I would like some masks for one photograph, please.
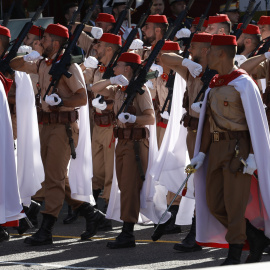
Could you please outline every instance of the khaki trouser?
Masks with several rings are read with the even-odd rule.
[[[60,211],[63,205],[64,200],[66,199],[68,204],[72,206],[73,210],[80,206],[82,202],[75,200],[71,199],[70,195],[70,191],[69,184],[67,178],[67,168],[70,158],[71,153],[68,136],[66,135],[65,125],[61,124],[52,124],[48,125],[43,125],[41,136],[41,155],[45,172],[44,191],[45,210],[42,212],[51,215],[58,217]],[[75,148],[77,145],[79,132],[77,123],[71,123],[72,135],[74,142]]]
[[[140,207],[140,191],[142,187],[143,183],[139,173],[138,166],[135,159],[134,142],[130,140],[118,140],[115,153],[116,153],[116,171],[118,182],[119,188],[121,192],[121,214],[120,218],[125,222],[137,223],[138,219]],[[142,166],[144,173],[146,173],[148,162],[149,143],[147,139],[142,139],[144,140],[139,141],[140,149],[140,157]]]
[[[187,128],[187,133],[186,142],[189,155],[190,161],[193,157],[195,148],[195,144],[196,140],[197,132],[193,132],[192,130],[193,129]]]
[[[158,126],[156,128],[157,138],[158,148],[159,150],[161,145],[165,134],[166,128],[165,128]]]
[[[16,140],[17,138],[17,118],[15,113],[11,113],[11,118],[13,133],[13,139]]]
[[[113,175],[114,158],[115,144],[115,140],[113,134],[113,126],[105,127],[100,127],[95,124],[94,127],[92,141],[92,148],[93,170],[93,178],[92,180],[93,190],[104,189],[102,197],[108,202],[109,200],[110,194]]]
[[[223,140],[218,142],[213,142],[210,147],[208,169],[206,183],[206,197],[208,206],[210,211],[228,230],[225,239],[230,244],[244,244],[246,239],[246,229],[245,212],[249,197],[250,191],[251,175],[241,173],[243,172],[232,173],[229,168],[230,161],[235,153],[236,140]],[[246,152],[243,158],[247,157],[250,149],[242,149]]]

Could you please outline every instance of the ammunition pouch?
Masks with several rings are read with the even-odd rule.
[[[114,133],[114,137],[119,139],[120,140],[131,140],[138,141],[144,139],[148,139],[150,134],[149,133],[149,129],[145,127],[141,128],[114,128],[113,133]]]
[[[94,114],[94,121],[97,126],[106,127],[112,125],[115,119],[114,111],[113,113],[112,111],[110,112],[101,114],[96,112]]]
[[[199,119],[191,116],[187,113],[185,113],[185,115],[184,113],[180,122],[181,125],[182,123],[184,127],[188,128],[188,127],[192,129],[193,130],[197,130],[198,128]]]
[[[184,94],[183,99],[182,107],[186,109],[187,112],[189,109],[189,100],[188,91],[186,90]]]
[[[44,124],[63,124],[72,123],[79,119],[78,113],[77,111],[59,112],[45,112],[41,110],[41,111],[38,112],[38,122],[41,123],[41,122]]]

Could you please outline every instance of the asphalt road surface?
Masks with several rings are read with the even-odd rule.
[[[136,248],[112,250],[106,247],[107,241],[116,237],[121,232],[121,223],[113,222],[113,230],[108,232],[100,232],[89,241],[80,241],[80,235],[83,231],[85,226],[85,222],[83,217],[79,217],[79,219],[73,223],[65,226],[61,220],[67,215],[67,206],[64,205],[54,229],[53,236],[54,244],[50,245],[33,247],[23,243],[24,238],[30,234],[19,236],[14,229],[10,229],[11,237],[10,241],[0,243],[0,269],[10,270],[29,269],[116,269],[172,269],[191,269],[206,268],[218,266],[222,263],[227,254],[227,250],[206,248],[199,252],[191,253],[179,253],[173,249],[173,245],[183,239],[189,230],[189,226],[183,226],[181,234],[165,235],[157,242],[153,242],[150,237],[153,232],[153,225],[135,225]],[[255,267],[262,269],[270,269],[270,261],[270,255],[264,254],[261,263]],[[242,258],[243,262],[247,256],[247,252],[243,252]],[[28,232],[34,232],[34,229]],[[39,217],[41,222],[41,214]],[[249,269],[247,265],[245,269]]]

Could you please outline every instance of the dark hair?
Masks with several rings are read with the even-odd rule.
[[[52,39],[52,41],[58,41],[60,45],[61,48],[65,43],[66,43],[68,39],[64,37],[56,36],[58,35],[49,34],[49,35]]]
[[[232,29],[231,22],[226,22],[228,21],[219,23],[220,27],[220,28],[224,28],[225,34],[230,35]]]
[[[130,66],[134,74],[134,71],[135,73],[137,69],[138,71],[138,67],[141,65],[137,63],[126,62],[125,64],[126,66]]]
[[[63,9],[63,11],[64,15],[68,14],[70,8],[77,7],[78,7],[78,3],[77,2],[73,2],[73,3],[66,4]]]
[[[121,46],[117,44],[113,44],[111,43],[105,42],[105,47],[111,47],[114,53],[120,50]]]
[[[256,46],[260,43],[261,39],[261,35],[259,34],[245,34],[247,38],[250,38],[251,39],[253,44]]]
[[[221,50],[223,50],[226,54],[228,57],[228,58],[232,59],[234,58],[236,54],[237,46],[233,45],[226,45],[222,46],[219,46]]]
[[[4,35],[0,35],[0,40],[2,41],[2,45],[5,52],[6,51],[10,45],[10,38]]]
[[[154,23],[154,28],[160,28],[162,33],[163,36],[166,32],[168,28],[168,23]]]

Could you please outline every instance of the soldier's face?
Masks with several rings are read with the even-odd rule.
[[[51,55],[53,51],[53,41],[52,39],[48,33],[44,33],[43,38],[41,40],[40,45],[43,49],[43,55],[46,57],[52,56]]]
[[[197,62],[195,63],[200,63],[201,56],[202,52],[201,44],[197,42],[192,42],[189,49],[187,50],[191,53],[190,54],[192,61]]]
[[[28,33],[25,38],[23,42],[25,46],[26,45],[32,47],[33,43],[36,39],[36,36],[30,33]]]
[[[113,69],[114,73],[116,76],[120,75],[124,75],[125,77],[126,73],[126,66],[125,62],[119,61],[115,67]]]
[[[153,43],[154,40],[155,42],[155,31],[154,24],[152,23],[146,23],[144,27],[142,28],[142,32],[144,45],[149,46]]]
[[[103,33],[109,33],[109,32],[113,27],[114,26],[110,23],[106,22],[97,22],[96,25],[96,27],[102,28],[103,29]]]
[[[211,34],[211,35],[218,34],[219,28],[218,29],[218,25],[219,24],[216,23],[212,24],[208,25],[208,26],[205,30],[205,32]]]
[[[151,8],[151,15],[155,15],[157,14],[162,15],[164,11],[165,6],[163,0],[153,0],[153,4]]]
[[[96,58],[101,62],[102,62],[102,58],[104,57],[106,53],[106,49],[105,42],[103,42],[101,41],[94,45],[93,49],[94,49],[96,54],[95,55]]]

